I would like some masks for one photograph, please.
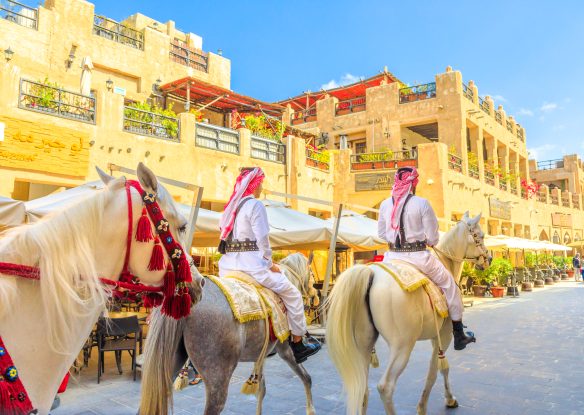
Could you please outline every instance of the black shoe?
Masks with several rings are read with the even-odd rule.
[[[315,339],[309,336],[307,336],[306,342],[304,339],[299,342],[294,342],[290,341],[290,346],[294,354],[295,359],[297,363],[302,363],[307,360],[307,358],[317,353],[321,348],[321,344]]]
[[[473,332],[464,332],[464,326],[461,321],[453,321],[454,347],[455,350],[464,350],[468,343],[477,342]]]

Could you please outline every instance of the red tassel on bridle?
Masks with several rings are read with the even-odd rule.
[[[152,226],[150,220],[147,215],[146,207],[143,207],[141,216],[138,222],[137,227],[136,236],[136,240],[140,242],[150,242],[153,238],[152,230]]]
[[[163,270],[165,267],[164,255],[163,250],[158,237],[156,237],[154,242],[154,246],[148,266],[148,271],[154,271]]]

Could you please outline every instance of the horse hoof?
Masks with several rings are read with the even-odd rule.
[[[446,403],[446,407],[450,409],[453,409],[458,407],[459,405],[456,399],[451,399],[453,400],[448,400]]]

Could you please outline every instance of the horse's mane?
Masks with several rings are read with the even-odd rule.
[[[74,338],[73,323],[76,318],[94,313],[97,307],[104,307],[108,295],[101,286],[97,274],[94,255],[94,249],[99,236],[105,207],[109,190],[107,188],[62,211],[50,215],[35,223],[18,227],[5,232],[0,239],[0,261],[35,266],[40,269],[40,290],[42,302],[43,315],[37,317],[45,319],[48,329],[49,346],[58,352],[69,353],[67,339]],[[17,277],[0,277],[0,315],[7,313],[13,301],[18,301],[16,289]]]

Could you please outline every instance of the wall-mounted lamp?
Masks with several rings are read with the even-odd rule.
[[[4,55],[7,62],[11,60],[13,58],[14,52],[9,46],[8,48],[4,50]]]
[[[95,144],[95,140],[91,140],[89,143],[90,146],[93,146]]]
[[[131,153],[132,152],[132,148],[127,148],[127,151],[126,149],[127,153]]]
[[[221,56],[223,55],[223,51],[220,47],[217,51],[217,55]]]
[[[106,87],[108,91],[112,91],[114,83],[111,79],[112,78],[108,78],[108,80],[106,82]]]
[[[145,157],[147,157],[152,153],[150,151],[146,151],[145,153]]]
[[[159,76],[153,85],[154,91],[159,93],[161,85],[162,81]]]
[[[434,184],[434,180],[431,178],[427,180],[427,185],[432,185]]]
[[[228,167],[227,164],[223,164],[225,163],[221,164],[220,168],[222,169],[220,170],[224,172],[227,168]]]
[[[66,62],[67,66],[67,68],[71,68],[72,64],[73,64],[75,57],[74,51],[71,51],[68,57]]]
[[[165,155],[163,155],[159,157],[159,162],[161,162],[165,159]]]

